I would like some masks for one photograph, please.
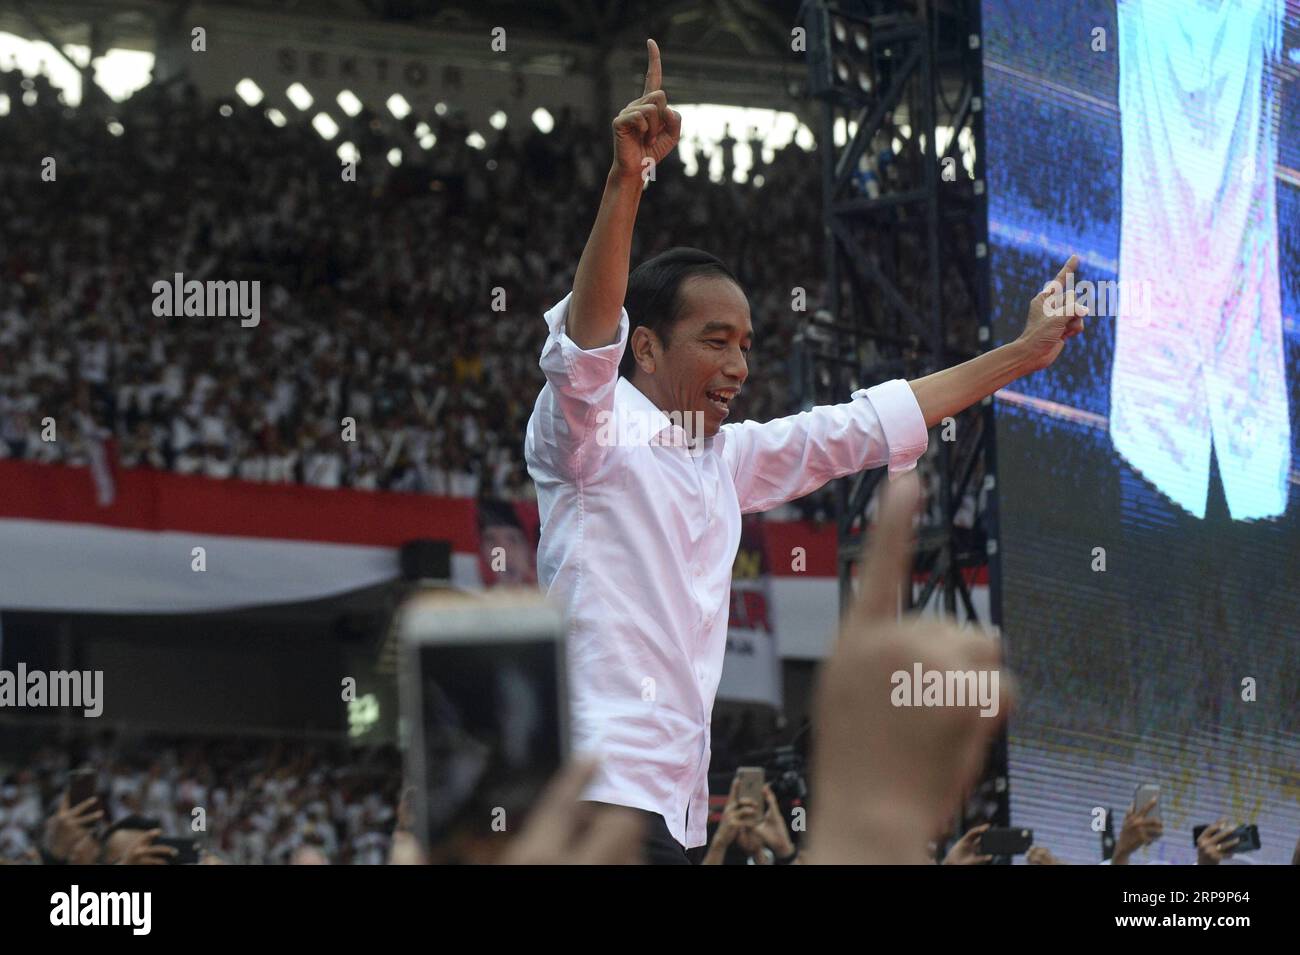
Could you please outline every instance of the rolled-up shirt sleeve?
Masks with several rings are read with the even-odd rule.
[[[547,380],[536,402],[525,444],[525,455],[530,465],[539,463],[566,477],[578,477],[597,465],[601,450],[593,439],[605,416],[612,413],[619,366],[629,335],[629,320],[625,309],[620,310],[617,341],[592,350],[580,348],[566,333],[566,320],[572,296],[571,292],[544,315],[548,328],[548,335],[542,349],[539,364]]]
[[[854,392],[849,403],[819,406],[801,413],[763,423],[747,422],[723,426],[723,456],[731,467],[742,513],[764,511],[811,493],[829,481],[870,468],[887,466],[891,475],[911,470],[928,446],[928,433],[922,413],[908,382],[898,379]]]

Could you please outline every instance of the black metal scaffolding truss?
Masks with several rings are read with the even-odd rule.
[[[811,69],[824,71],[809,87],[825,90],[831,17],[844,14],[868,25],[877,82],[869,95],[853,87],[821,93],[820,146],[822,165],[826,283],[822,309],[798,337],[803,405],[845,401],[854,389],[897,377],[915,379],[966,360],[991,347],[980,0],[812,0],[803,7]],[[918,593],[901,595],[910,606],[925,607],[937,599],[944,612],[997,628],[1001,620],[992,399],[988,399],[932,431],[933,457],[924,463],[931,476],[933,501],[919,534],[916,570],[925,582]],[[876,468],[840,481],[836,487],[841,607],[848,601],[870,501],[886,471]],[[1009,825],[1005,736],[995,746],[970,816]],[[990,612],[978,614],[969,590],[972,578],[987,569]],[[954,519],[972,494],[975,507],[973,523]],[[953,129],[939,154],[935,152],[941,126]],[[843,145],[835,145],[836,128],[843,124]],[[973,169],[966,169],[964,155],[973,149]]]

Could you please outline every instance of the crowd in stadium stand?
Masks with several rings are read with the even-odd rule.
[[[145,739],[130,742],[106,736],[92,743],[75,747],[47,746],[26,758],[0,781],[0,859],[36,862],[58,836],[51,832],[70,769],[86,764],[99,770],[96,788],[106,824],[137,818],[160,829],[164,837],[196,837],[215,860],[239,864],[283,864],[312,861],[377,865],[387,861],[397,808],[401,777],[400,760],[395,750],[379,748],[362,749],[247,739],[218,741]],[[82,862],[102,861],[103,839],[75,848]],[[202,828],[196,831],[194,807],[203,807]]]
[[[550,133],[505,127],[479,151],[465,144],[468,128],[454,112],[381,125],[365,110],[327,142],[302,118],[279,127],[235,97],[223,104],[200,100],[193,90],[147,88],[113,109],[114,129],[96,109],[63,107],[45,82],[25,105],[21,74],[0,74],[11,108],[0,120],[0,213],[7,225],[0,274],[0,456],[84,467],[100,456],[127,468],[154,468],[214,478],[520,499],[534,494],[521,457],[524,426],[543,379],[536,361],[544,338],[543,312],[567,293],[598,203],[610,149],[608,128],[591,128],[561,110]],[[815,158],[791,142],[741,184],[686,175],[676,157],[662,165],[639,214],[633,262],[678,243],[708,249],[728,263],[751,296],[757,341],[736,418],[766,418],[793,411],[788,361],[799,314],[791,310],[791,287],[806,287],[810,312],[819,295],[820,193]],[[238,317],[156,317],[153,286],[178,274],[191,281],[260,281],[260,322],[245,328]],[[361,150],[356,182],[344,181],[336,149],[345,139]],[[426,119],[438,141],[426,152],[411,131]],[[41,180],[43,157],[55,159],[55,181]],[[404,153],[398,168],[383,157],[396,144]],[[56,441],[41,440],[46,418],[54,420]],[[356,419],[355,440],[344,440],[345,417]]]
[[[400,755],[390,747],[354,747],[252,738],[206,738],[122,737],[109,732],[63,745],[50,741],[26,753],[0,754],[0,863],[46,862],[67,858],[89,864],[105,861],[107,826],[156,826],[164,837],[196,837],[208,862],[239,864],[382,864],[391,860],[394,831],[409,828],[401,798],[402,778]],[[760,729],[749,713],[715,719],[715,768],[733,769],[738,755],[768,745],[771,729]],[[83,767],[97,769],[94,826],[78,825],[64,799],[70,771]],[[74,847],[58,830],[97,832]],[[194,829],[195,807],[203,807],[202,830]]]
[[[214,859],[245,864],[280,864],[315,859],[337,863],[380,864],[387,860],[400,788],[400,761],[394,750],[261,741],[146,739],[129,742],[107,736],[81,747],[44,746],[0,782],[0,860],[38,859],[43,840],[52,836],[47,820],[58,811],[69,770],[86,764],[99,770],[97,790],[105,821],[146,820],[170,837],[197,837]],[[194,807],[203,807],[200,830],[195,829]],[[99,844],[85,861],[99,861]]]

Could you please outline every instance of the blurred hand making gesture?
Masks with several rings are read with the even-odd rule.
[[[856,599],[844,622],[834,652],[822,670],[816,703],[815,802],[810,820],[811,853],[817,863],[927,863],[926,842],[938,834],[978,775],[991,742],[1011,707],[1011,680],[1001,673],[997,716],[983,717],[975,706],[897,707],[891,701],[892,675],[920,664],[926,671],[976,671],[1000,668],[1000,651],[996,641],[948,622],[914,616],[896,617],[899,588],[910,585],[914,545],[912,524],[920,503],[919,484],[914,471],[886,486],[875,529],[864,550]]]

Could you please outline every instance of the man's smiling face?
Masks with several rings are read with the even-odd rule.
[[[684,280],[679,288],[680,317],[669,330],[667,347],[648,329],[638,326],[629,345],[637,355],[638,367],[633,383],[665,413],[682,412],[684,417],[697,412],[702,415],[704,437],[713,437],[729,415],[729,405],[739,393],[748,375],[747,356],[752,343],[753,331],[747,299],[735,281],[719,276],[692,276]]]

